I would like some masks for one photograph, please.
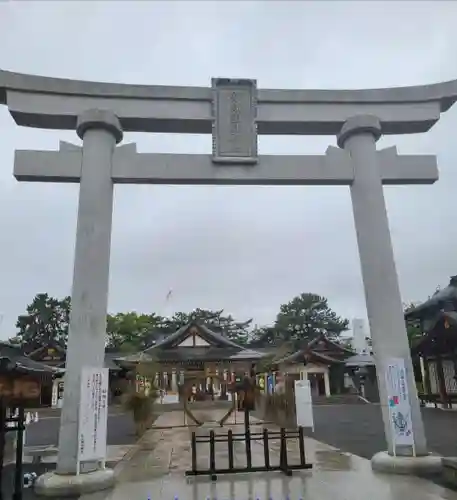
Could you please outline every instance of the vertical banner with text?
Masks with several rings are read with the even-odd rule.
[[[394,447],[398,445],[414,447],[414,438],[412,426],[411,410],[409,398],[404,359],[400,358],[389,358],[386,364],[386,385],[389,411],[391,428]]]
[[[80,396],[79,419],[78,460],[80,462],[96,460],[104,460],[106,456],[107,423],[108,411],[108,404],[109,372],[107,368],[99,368],[83,367],[81,374],[81,387]]]

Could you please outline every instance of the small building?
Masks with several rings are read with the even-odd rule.
[[[375,360],[372,354],[368,352],[361,352],[348,358],[345,363],[346,373],[358,394],[372,403],[376,403],[380,401],[379,391],[377,379]]]
[[[66,348],[57,342],[49,341],[31,350],[27,356],[28,359],[41,366],[50,366],[55,368],[54,377],[42,386],[42,396],[43,406],[61,407],[63,402],[64,380],[66,357]],[[110,400],[117,392],[118,378],[123,375],[124,371],[114,360],[119,357],[120,353],[105,349],[105,362],[104,367],[109,369],[110,379]]]
[[[20,346],[12,344],[8,342],[0,342],[0,358],[4,361],[6,365],[10,364],[13,368],[2,374],[2,376],[7,375],[12,380],[22,380],[26,378],[34,382],[39,389],[36,396],[27,402],[29,406],[36,407],[46,406],[47,396],[45,388],[52,385],[53,379],[57,371],[55,368],[45,364],[37,362],[27,357]]]
[[[354,354],[354,352],[339,344],[331,340],[325,334],[321,334],[298,350],[274,359],[273,363],[278,367],[278,371],[293,378],[310,381],[311,391],[313,396],[328,396],[345,392],[344,384],[345,360]]]
[[[431,298],[405,314],[406,321],[416,322],[421,333],[412,343],[412,352],[413,360],[418,361],[420,377],[422,381],[419,391],[420,399],[424,402],[433,402],[448,407],[457,402],[457,276],[452,276],[448,286],[436,292]]]

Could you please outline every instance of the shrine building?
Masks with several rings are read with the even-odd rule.
[[[251,370],[253,365],[262,358],[264,354],[233,342],[220,333],[216,333],[206,326],[197,322],[191,322],[156,344],[141,352],[128,356],[121,357],[116,360],[121,366],[137,363],[141,361],[153,361],[157,363],[158,369],[156,376],[155,385],[172,393],[179,393],[179,386],[190,383],[195,383],[199,390],[204,392],[210,390],[224,394],[227,389],[227,385],[235,381],[237,376],[242,376]]]

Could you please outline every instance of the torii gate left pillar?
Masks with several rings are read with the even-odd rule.
[[[78,470],[79,424],[80,378],[82,366],[103,367],[105,351],[109,272],[113,203],[113,184],[111,176],[113,154],[117,143],[122,140],[123,134],[118,118],[111,111],[97,110],[89,110],[78,117],[76,132],[83,142],[80,166],[81,172],[76,237],[70,320],[64,386],[64,403],[62,408],[59,438],[57,472],[62,475],[75,475]],[[98,471],[98,482],[106,476],[105,482],[108,487],[114,479],[110,471]],[[98,470],[98,463],[83,464],[83,473]]]

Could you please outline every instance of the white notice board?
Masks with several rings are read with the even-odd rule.
[[[405,363],[403,358],[389,358],[386,364],[386,383],[388,403],[392,436],[394,443],[394,449],[397,445],[404,446],[412,446],[414,451],[414,438],[412,426],[411,409],[409,398],[407,381]]]
[[[307,380],[295,380],[295,398],[296,414],[297,426],[308,428],[311,428],[314,432],[314,424],[312,402],[310,382]]]
[[[106,456],[107,423],[108,409],[108,388],[109,372],[107,368],[99,368],[83,367],[81,374],[81,381],[79,415],[78,450],[78,462],[97,460],[105,460]]]

